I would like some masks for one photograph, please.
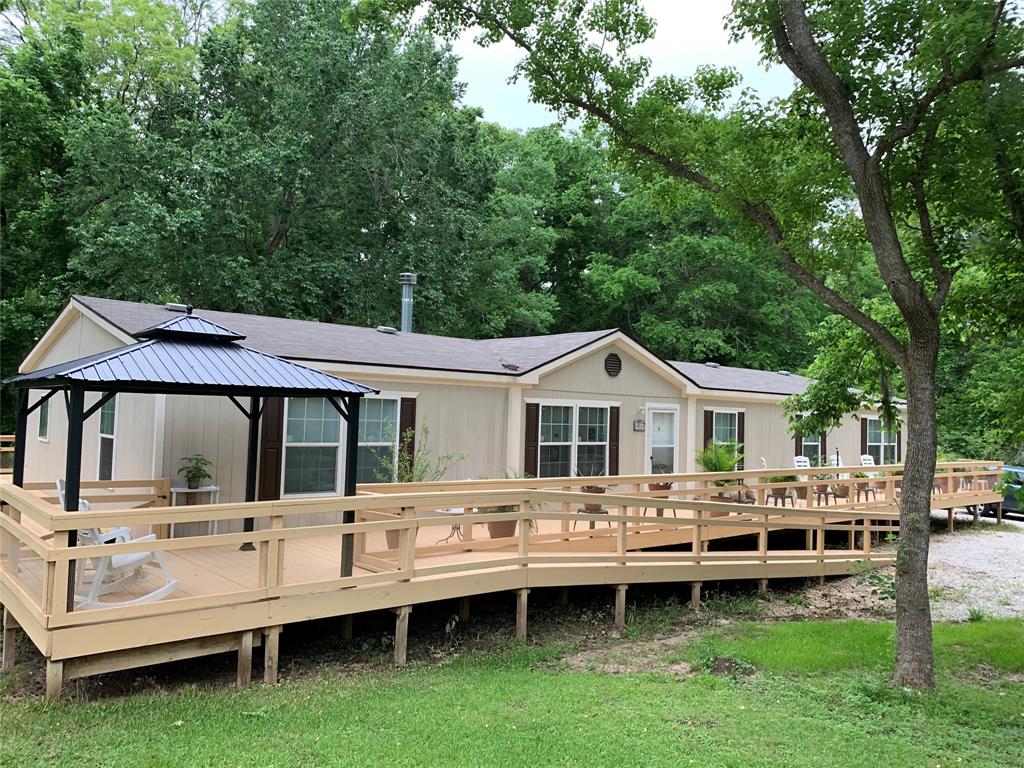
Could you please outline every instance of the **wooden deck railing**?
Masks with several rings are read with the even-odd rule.
[[[65,512],[32,489],[0,483],[0,599],[48,660],[94,659],[78,666],[80,675],[175,657],[177,644],[282,626],[293,622],[497,591],[586,584],[624,585],[640,582],[786,578],[848,573],[865,566],[893,562],[893,554],[875,547],[880,537],[897,530],[899,467],[879,467],[887,493],[856,503],[787,507],[706,500],[709,482],[724,480],[763,496],[774,485],[755,481],[784,471],[581,479],[467,481],[404,486],[362,486],[363,495],[229,504],[98,509],[103,501],[151,504],[161,491],[159,483],[146,494],[135,492],[146,483],[131,480],[86,487],[96,501],[91,511]],[[130,602],[151,588],[156,569],[146,569],[136,591],[109,595],[109,605],[80,609],[69,597],[69,573],[104,558],[143,552],[163,552],[182,589],[154,602]],[[237,520],[255,517],[258,530],[69,547],[70,532],[93,528],[167,529],[171,524]],[[997,472],[978,462],[939,467],[937,504],[994,503],[1000,496],[984,486]],[[342,537],[355,536],[355,573],[345,576],[339,570]],[[487,523],[514,521],[516,534],[492,539],[483,535]],[[356,522],[310,525],[309,519],[341,518],[345,511],[355,511]],[[599,481],[609,489],[601,496],[579,491],[578,485]],[[652,492],[643,485],[672,480],[672,490]],[[397,547],[388,547],[387,531],[398,532]],[[238,550],[247,541],[256,544],[255,553]],[[686,549],[665,550],[664,545],[689,545]],[[588,511],[585,505],[597,503],[602,511]],[[812,481],[783,484],[807,488]]]
[[[14,447],[15,435],[0,435],[0,475],[11,475],[13,471]]]

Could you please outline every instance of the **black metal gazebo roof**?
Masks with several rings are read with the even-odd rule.
[[[359,404],[364,395],[378,392],[373,388],[240,345],[245,336],[196,315],[190,310],[135,334],[139,342],[9,378],[4,383],[18,388],[13,483],[21,486],[24,479],[25,444],[28,415],[58,392],[64,392],[68,416],[65,505],[67,511],[79,510],[82,430],[83,423],[117,392],[228,396],[249,421],[246,485],[246,501],[256,501],[256,476],[260,418],[263,411],[261,400],[270,397],[325,397],[347,422],[344,494],[355,495],[355,481]],[[352,536],[346,533],[342,543],[342,575],[350,575],[352,564]],[[101,392],[99,400],[86,409],[84,405],[85,392]],[[28,404],[29,390],[49,390],[32,405]],[[73,606],[74,568],[70,569],[69,611]],[[343,522],[353,522],[354,513],[344,512]],[[238,397],[251,398],[247,409],[239,402]],[[253,530],[253,519],[245,520],[245,531]]]
[[[137,343],[62,363],[8,379],[5,383],[37,389],[79,387],[89,391],[143,392],[207,395],[325,397],[367,394],[377,392],[373,388],[237,344],[245,337],[217,324],[193,315],[181,315],[135,334]]]

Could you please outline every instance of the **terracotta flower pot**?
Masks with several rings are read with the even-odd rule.
[[[490,538],[494,539],[509,538],[516,536],[517,520],[507,520],[505,521],[498,521],[488,522],[487,527]]]
[[[604,494],[606,490],[604,487],[596,486],[584,486],[580,490],[585,493],[600,494]],[[603,507],[600,503],[584,503],[584,509],[589,512],[601,512]]]

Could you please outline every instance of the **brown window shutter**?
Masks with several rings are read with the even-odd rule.
[[[868,423],[867,418],[860,418],[861,446],[861,455],[866,455],[868,452]]]
[[[416,427],[416,411],[417,403],[416,398],[401,398],[399,412],[399,450],[403,459],[408,454],[408,466],[413,466],[415,455]],[[406,442],[406,436],[411,429],[411,439]]]
[[[257,496],[258,500],[276,500],[280,498],[281,488],[281,476],[283,460],[284,416],[284,399],[279,397],[266,398],[263,410],[259,457],[259,470]]]
[[[611,406],[609,410],[608,451],[608,476],[619,475],[619,452],[620,430],[620,408],[616,406]]]
[[[794,438],[794,456],[801,456],[803,453],[803,439],[798,433]],[[802,415],[795,415],[795,420],[799,422],[802,418]]]
[[[524,474],[529,477],[539,477],[539,435],[540,405],[536,403],[526,403],[526,410],[524,465]]]
[[[826,439],[827,432],[822,431],[819,436],[820,445],[819,452],[819,461],[825,460],[827,463],[828,448],[827,450]]]
[[[706,448],[708,444],[713,438],[714,411],[710,410],[705,410],[703,420],[704,424],[702,448]]]
[[[900,430],[895,433],[896,443],[896,459],[897,463],[902,462],[902,434]]]

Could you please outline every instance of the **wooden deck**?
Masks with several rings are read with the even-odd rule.
[[[699,603],[701,582],[735,579],[759,580],[846,574],[866,564],[890,563],[893,557],[874,548],[879,537],[897,529],[898,468],[882,468],[881,493],[867,501],[816,506],[813,494],[796,508],[763,504],[773,485],[757,482],[759,473],[735,473],[727,478],[757,494],[758,505],[705,500],[723,491],[707,484],[708,476],[673,476],[674,490],[657,494],[643,489],[652,477],[602,478],[610,492],[598,497],[574,489],[582,479],[495,481],[367,488],[362,496],[177,507],[124,508],[124,497],[145,498],[129,481],[122,481],[109,498],[109,508],[67,514],[32,490],[1,484],[0,600],[5,606],[5,664],[10,664],[13,633],[24,630],[47,660],[49,694],[58,695],[63,679],[229,650],[239,652],[239,685],[249,682],[252,646],[263,644],[268,680],[276,677],[277,639],[282,628],[295,622],[383,609],[396,609],[396,660],[402,661],[411,605],[509,590],[517,591],[517,635],[526,637],[527,594],[531,588],[602,584],[615,586],[616,621],[624,621],[626,588],[632,583],[690,582],[695,603]],[[89,585],[100,557],[160,551],[179,587],[161,600],[132,604],[165,584],[162,572],[151,562],[129,584],[101,598],[101,606],[68,610],[68,575],[73,566],[83,570],[79,584]],[[957,467],[956,483],[942,466],[934,499],[935,508],[963,507],[1001,501],[990,488],[999,472],[976,463]],[[68,547],[69,531],[128,527],[137,533],[215,520],[226,533],[90,546]],[[341,575],[342,538],[353,536],[355,555],[352,575]],[[514,536],[490,539],[487,524],[505,520],[517,524]],[[242,517],[255,517],[258,530],[248,533],[230,530]],[[341,518],[344,510],[356,511],[355,523],[318,521]],[[584,510],[597,499],[600,513]],[[256,544],[251,552],[239,549],[246,541]]]

